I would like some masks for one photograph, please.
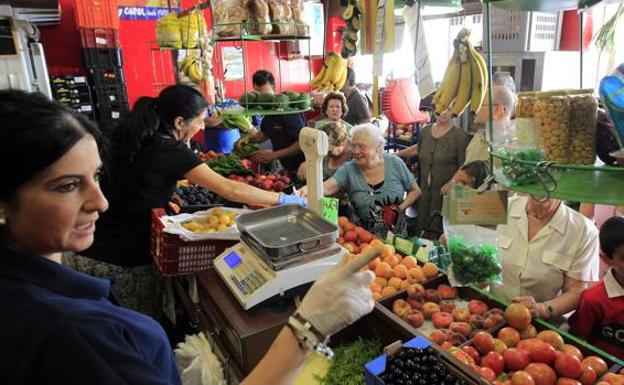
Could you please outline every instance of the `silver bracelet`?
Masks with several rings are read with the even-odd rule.
[[[313,350],[317,353],[330,359],[333,357],[333,352],[329,345],[329,337],[324,336],[314,328],[312,324],[306,320],[299,314],[295,312],[289,319],[287,324],[293,332],[296,337],[299,341],[300,346],[304,345]]]

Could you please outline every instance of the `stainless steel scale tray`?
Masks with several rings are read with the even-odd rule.
[[[263,254],[272,259],[278,259],[289,256],[307,253],[317,249],[326,247],[336,242],[338,227],[299,205],[282,205],[240,215],[236,218],[237,228],[241,234],[247,234],[257,246],[263,249]]]

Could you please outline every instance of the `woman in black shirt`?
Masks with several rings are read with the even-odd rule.
[[[110,160],[107,164],[108,175],[102,180],[102,188],[110,204],[110,209],[101,216],[95,236],[95,243],[84,254],[93,260],[74,256],[68,261],[80,270],[99,276],[116,277],[116,295],[122,305],[138,310],[159,319],[161,312],[161,296],[156,294],[161,291],[162,283],[152,263],[150,252],[151,209],[166,206],[178,180],[185,178],[226,198],[231,201],[254,204],[272,204],[294,203],[303,204],[302,198],[265,191],[246,184],[230,180],[214,172],[193,153],[185,143],[204,127],[207,104],[201,93],[191,87],[175,85],[164,89],[157,98],[143,97],[136,102],[132,111],[113,133],[110,149]]]

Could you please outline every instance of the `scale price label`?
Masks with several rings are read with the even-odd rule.
[[[338,224],[338,214],[339,200],[336,198],[324,197],[321,202],[321,209],[323,218],[333,224]]]

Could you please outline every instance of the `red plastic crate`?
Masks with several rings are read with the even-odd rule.
[[[80,28],[79,31],[80,32],[81,44],[83,48],[117,48],[120,46],[119,39],[119,32],[117,29],[87,28]]]
[[[118,29],[119,27],[118,0],[76,0],[76,20],[78,27],[85,28],[105,28]]]
[[[165,215],[164,209],[152,209],[151,248],[152,256],[160,272],[164,276],[172,276],[190,274],[207,270],[213,266],[213,259],[222,253],[225,249],[239,242],[232,240],[220,240],[184,241],[176,235],[166,233],[162,232],[164,227],[159,218]]]

